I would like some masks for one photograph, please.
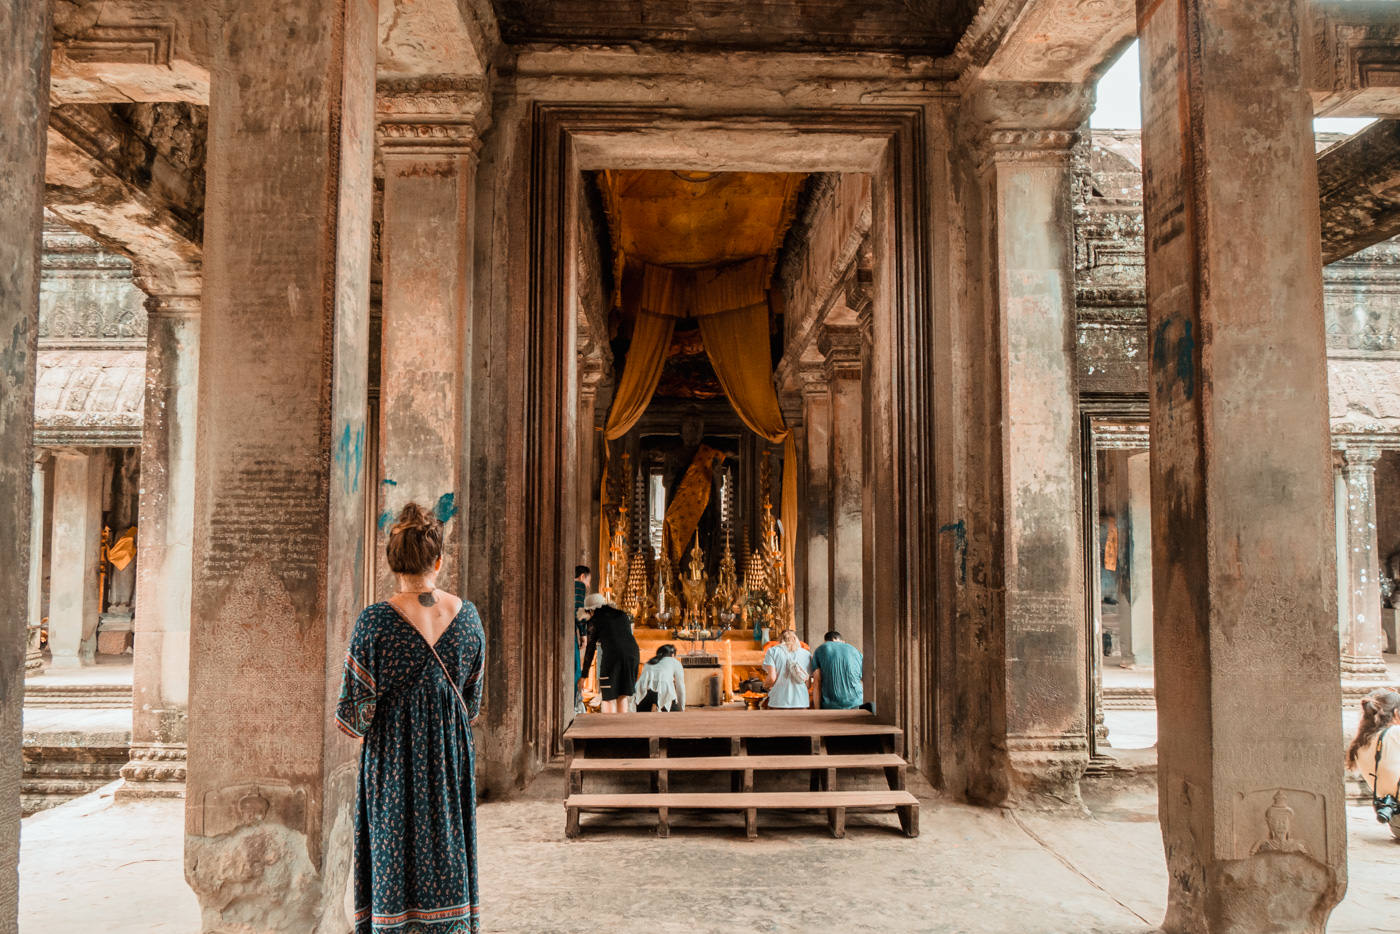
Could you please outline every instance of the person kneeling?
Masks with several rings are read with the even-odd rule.
[[[686,701],[684,668],[676,657],[676,648],[669,643],[658,647],[655,655],[646,662],[637,681],[634,697],[637,712],[648,712],[654,709],[664,712],[685,710]]]
[[[804,709],[810,706],[808,687],[810,679],[811,653],[803,647],[794,630],[789,628],[783,631],[779,644],[769,649],[764,659],[764,684],[769,689],[768,700],[768,709]]]
[[[860,709],[864,704],[862,676],[863,672],[863,655],[856,647],[844,641],[839,632],[833,630],[825,633],[825,640],[813,653],[812,662],[814,689],[821,709]]]

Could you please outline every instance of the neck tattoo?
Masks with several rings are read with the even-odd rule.
[[[431,607],[435,606],[437,602],[436,593],[436,588],[426,592],[419,593],[417,596],[418,602],[425,607]]]

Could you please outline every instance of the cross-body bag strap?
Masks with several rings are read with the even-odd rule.
[[[470,728],[472,720],[469,708],[443,660],[432,643],[427,645],[443,672],[448,683],[457,699],[467,724]]]

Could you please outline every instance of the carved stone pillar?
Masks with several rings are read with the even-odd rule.
[[[40,0],[0,3],[0,167],[0,321],[0,427],[0,583],[0,691],[0,747],[8,751],[0,760],[0,884],[0,930],[16,931],[18,907],[17,873],[21,814],[20,798],[24,648],[24,631],[33,612],[28,606],[34,411],[46,148],[50,87],[51,4]]]
[[[831,524],[830,475],[831,441],[831,409],[830,386],[824,366],[804,366],[799,372],[802,389],[803,422],[805,429],[805,443],[802,451],[803,497],[800,512],[801,539],[804,546],[804,597],[806,633],[809,643],[816,643],[831,627],[830,528]]]
[[[1346,608],[1344,624],[1341,633],[1341,668],[1344,679],[1384,681],[1388,673],[1382,654],[1384,639],[1381,623],[1381,601],[1375,478],[1375,466],[1380,454],[1379,448],[1372,444],[1348,444],[1341,452],[1342,470],[1345,486],[1345,523],[1341,537],[1345,543],[1345,553],[1337,555],[1339,567],[1344,573],[1345,592],[1339,594],[1339,604]]]
[[[64,450],[55,455],[51,558],[49,641],[52,667],[74,668],[94,662],[96,630],[100,609],[98,605],[98,567],[101,544],[101,509],[105,454]]]
[[[599,390],[605,375],[604,367],[601,361],[589,357],[579,363],[578,416],[576,432],[578,452],[577,480],[578,492],[576,524],[578,528],[575,563],[587,564],[592,568],[594,581],[599,580],[598,565],[605,561],[607,557],[594,554],[598,547],[597,512],[596,500],[599,492],[599,477],[595,464],[601,432],[597,430],[597,405]]]
[[[184,795],[189,687],[190,618],[195,484],[195,452],[201,288],[199,269],[177,276],[137,275],[137,285],[147,292],[146,386],[142,436],[133,679],[133,716],[131,760],[122,770],[123,782],[118,798],[169,797]]]
[[[403,505],[413,500],[433,511],[446,524],[444,567],[438,585],[449,590],[461,589],[460,513],[468,499],[463,434],[469,422],[469,351],[473,276],[474,187],[479,135],[478,114],[484,110],[484,96],[479,80],[450,77],[380,81],[377,94],[378,138],[384,165],[383,219],[380,236],[382,263],[382,329],[380,395],[380,513],[376,559],[381,561],[388,527]],[[384,565],[379,580],[380,597],[392,593],[393,577]]]
[[[346,646],[365,597],[367,402],[377,11],[371,0],[248,0],[222,9],[209,25],[211,99],[205,224],[193,572],[184,876],[201,903],[203,930],[256,930],[262,934],[348,931],[344,902],[353,838],[357,745],[332,725]]]
[[[865,533],[864,482],[865,460],[865,405],[863,376],[869,352],[869,342],[860,328],[827,326],[818,339],[818,350],[823,354],[829,397],[831,433],[828,470],[830,521],[827,576],[830,583],[829,627],[842,633],[844,639],[864,652],[869,643],[865,608]],[[867,299],[861,307],[866,333],[870,325],[870,303]],[[866,664],[867,688],[874,674]]]
[[[1070,205],[1070,151],[1087,116],[1091,95],[1079,85],[992,84],[983,86],[969,102],[981,160],[988,332],[998,344],[994,360],[1001,398],[1000,440],[998,552],[1004,569],[1005,727],[1012,797],[1030,793],[1048,802],[1078,802],[1078,780],[1088,763],[1084,638],[1085,575],[1081,528],[1080,444],[1075,367],[1073,240]]]
[[[43,457],[35,460],[32,468],[31,491],[31,516],[29,545],[28,616],[26,643],[25,674],[40,674],[44,670],[40,646],[43,612],[43,548],[45,536],[44,510],[46,489],[46,475]]]
[[[1344,808],[1334,546],[1318,188],[1308,84],[1302,65],[1309,46],[1305,5],[1294,0],[1255,0],[1246,8],[1217,0],[1137,0],[1142,69],[1144,197],[1151,406],[1154,618],[1160,816],[1169,885],[1164,932],[1321,931],[1345,888],[1347,820]]]

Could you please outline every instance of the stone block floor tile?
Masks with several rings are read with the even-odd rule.
[[[746,842],[739,818],[674,818],[671,838],[657,841],[645,820],[586,816],[584,837],[574,842],[563,839],[562,774],[551,770],[512,800],[483,802],[479,811],[484,930],[493,934],[683,934],[770,932],[1013,932],[1031,934],[1143,934],[1154,930],[1163,913],[1166,882],[1153,790],[1141,787],[1094,806],[1095,817],[980,809],[947,803],[916,780],[914,789],[923,802],[920,838],[902,838],[892,815],[851,815],[845,840],[830,840],[821,819],[761,815],[759,841]],[[156,801],[112,805],[109,788],[23,821],[20,931],[24,934],[195,934],[199,928],[197,903],[182,879],[182,801]],[[1328,929],[1331,934],[1400,930],[1400,846],[1363,806],[1349,808],[1350,886]]]

